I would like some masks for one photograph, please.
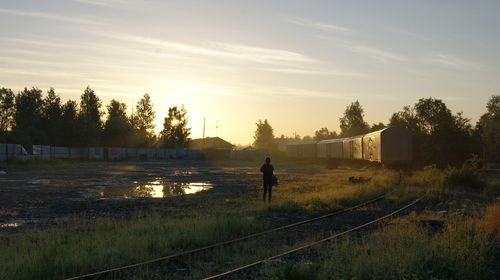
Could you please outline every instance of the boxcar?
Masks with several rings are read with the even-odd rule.
[[[295,158],[316,158],[316,145],[317,141],[300,141],[302,142],[297,142],[291,143],[287,145],[287,153],[290,157]]]
[[[342,159],[343,157],[343,139],[330,139],[326,140],[318,141],[317,146],[317,156],[318,158],[329,159]]]
[[[412,139],[409,130],[403,127],[390,127],[370,133],[363,136],[363,152],[365,160],[387,163],[407,162],[412,160]]]
[[[362,136],[356,136],[358,137],[343,138],[343,158],[345,159],[349,159],[362,160],[363,158],[363,145]]]

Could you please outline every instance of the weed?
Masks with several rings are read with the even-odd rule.
[[[321,279],[319,272],[319,266],[312,264],[299,264],[287,263],[285,266],[276,272],[273,278],[280,280],[310,280]]]

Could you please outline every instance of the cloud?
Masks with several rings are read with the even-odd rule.
[[[317,21],[313,21],[301,18],[295,17],[286,17],[286,21],[287,21],[294,24],[304,26],[315,29],[323,31],[338,33],[341,32],[352,32],[353,30],[349,28],[341,26]]]
[[[16,10],[8,9],[0,9],[0,14],[12,15],[15,16],[28,17],[39,18],[57,21],[87,25],[101,25],[102,23],[97,21],[70,16],[66,16],[58,15],[42,12],[32,12]]]
[[[294,68],[290,67],[288,68],[259,68],[259,70],[282,73],[291,74],[308,75],[331,76],[357,77],[367,77],[371,75],[356,72],[348,71],[341,71],[325,70]]]
[[[350,46],[346,46],[345,48],[352,52],[372,58],[372,59],[387,63],[401,62],[406,60],[406,58],[399,54],[392,52],[380,49],[380,48],[373,47],[361,45],[354,45]]]
[[[96,6],[107,7],[117,8],[129,3],[128,1],[120,0],[72,0],[72,1],[84,4]]]
[[[465,59],[453,55],[447,54],[440,53],[432,55],[426,60],[434,64],[447,67],[448,68],[459,69],[457,70],[475,69],[480,68],[480,65],[474,62],[469,61]]]
[[[253,46],[216,42],[205,43],[205,45],[198,45],[182,43],[147,37],[120,33],[113,34],[101,34],[114,39],[142,44],[146,44],[160,48],[164,48],[169,50],[198,56],[215,57],[262,63],[277,64],[281,64],[289,62],[294,63],[314,62],[315,60],[309,57],[299,53],[286,50],[278,49],[265,48]]]
[[[225,52],[233,54],[237,56],[247,57],[251,60],[260,61],[278,61],[301,62],[314,62],[315,60],[311,58],[301,54],[294,52],[285,50],[277,49],[264,48],[244,45],[224,43],[216,42],[217,43],[212,43],[212,45]]]

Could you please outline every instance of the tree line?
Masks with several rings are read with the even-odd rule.
[[[25,88],[16,94],[10,88],[0,88],[0,142],[16,143],[28,145],[33,144],[39,144],[57,146],[80,147],[104,146],[111,147],[165,147],[170,148],[185,147],[190,139],[190,130],[187,126],[187,112],[184,106],[174,106],[168,109],[168,114],[163,123],[163,129],[159,134],[155,133],[155,113],[150,96],[146,94],[138,101],[132,114],[128,115],[126,104],[114,99],[105,107],[106,115],[101,101],[93,89],[88,86],[84,89],[78,104],[75,100],[69,100],[64,103],[54,89],[50,88],[44,96],[42,89],[36,88]]]
[[[404,106],[402,110],[392,114],[387,125],[381,122],[370,126],[364,119],[364,110],[359,101],[353,102],[346,107],[343,116],[339,118],[340,126],[340,134],[325,127],[315,131],[315,135],[302,137],[298,135],[287,137],[283,135],[276,139],[272,127],[267,120],[256,122],[257,127],[254,137],[254,147],[276,152],[277,146],[276,142],[280,140],[321,140],[347,137],[359,135],[374,131],[390,126],[404,126],[411,131],[413,139],[413,155],[415,163],[432,164],[442,167],[449,165],[459,165],[472,155],[476,155],[488,162],[500,162],[500,95],[492,95],[487,103],[486,110],[475,125],[471,125],[471,120],[464,117],[461,112],[454,114],[441,99],[433,98],[422,98],[413,106]]]

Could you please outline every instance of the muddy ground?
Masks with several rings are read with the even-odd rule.
[[[51,164],[8,165],[0,170],[0,231],[17,231],[36,226],[48,225],[60,218],[109,216],[122,217],[145,214],[151,211],[172,215],[186,214],[186,209],[200,209],[207,203],[231,203],[231,201],[243,197],[258,197],[256,192],[261,183],[260,162],[237,162],[221,161],[217,162],[197,161],[156,161],[128,162],[66,162]],[[286,179],[287,175],[300,173],[313,174],[317,167],[300,167],[278,163],[276,166],[280,179]]]

